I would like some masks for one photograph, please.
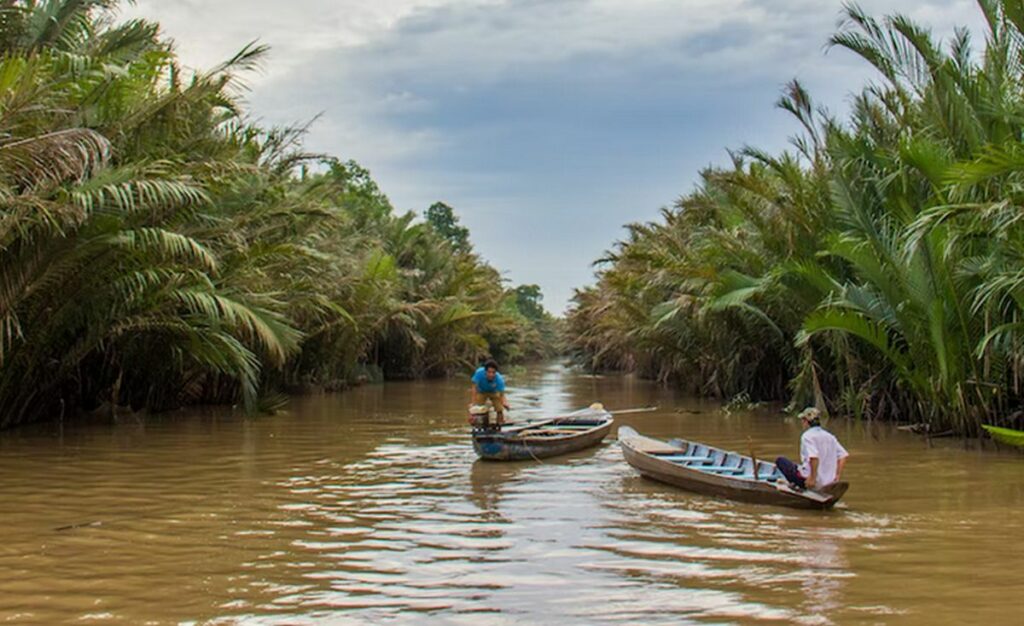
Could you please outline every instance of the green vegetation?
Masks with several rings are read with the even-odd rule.
[[[989,434],[993,439],[1012,446],[1024,448],[1024,431],[1017,430],[986,425],[981,425]]]
[[[815,403],[854,416],[920,421],[974,435],[983,423],[1002,423],[1021,406],[1024,371],[1024,219],[1024,10],[1017,1],[978,0],[988,26],[983,52],[976,53],[966,29],[940,45],[926,29],[899,15],[877,20],[851,6],[831,45],[858,54],[878,71],[878,80],[855,97],[848,119],[840,120],[817,108],[801,85],[792,82],[779,104],[803,125],[792,151],[774,155],[748,147],[733,153],[731,166],[704,170],[700,186],[655,223],[630,225],[628,238],[603,260],[596,286],[578,291],[568,323],[574,355],[593,369],[634,370],[722,398],[746,394],[755,399],[789,399],[795,404]]]
[[[242,79],[267,53],[255,45],[208,72],[185,76],[156,24],[140,21],[117,22],[113,0],[20,0],[0,4],[0,364],[0,427],[106,405],[162,410],[200,402],[244,403],[250,410],[275,403],[277,391],[313,387],[338,388],[366,378],[443,375],[489,354],[513,360],[547,352],[535,308],[519,309],[520,293],[505,287],[499,273],[476,256],[450,207],[435,204],[424,223],[395,211],[366,171],[354,163],[302,152],[302,129],[262,128],[249,122],[241,105]]]

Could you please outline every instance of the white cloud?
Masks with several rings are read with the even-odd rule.
[[[401,19],[419,11],[446,4],[457,4],[460,0],[295,0],[285,3],[272,0],[138,0],[135,6],[125,6],[121,13],[126,17],[143,17],[160,21],[165,32],[179,43],[179,53],[190,67],[199,68],[210,67],[228,58],[249,41],[259,40],[275,49],[275,60],[271,67],[272,74],[285,73],[289,67],[311,62],[320,51],[361,45],[371,41],[380,33],[386,31]]]
[[[818,99],[835,107],[870,74],[866,64],[839,50],[825,56],[825,43],[835,29],[842,2],[828,0],[294,0],[286,5],[268,0],[141,0],[128,13],[159,20],[188,64],[204,68],[225,59],[254,38],[274,47],[265,74],[250,81],[255,113],[273,123],[302,122],[323,111],[309,138],[310,148],[358,160],[369,167],[400,208],[422,208],[442,198],[461,210],[478,246],[516,281],[540,283],[549,295],[548,304],[560,311],[572,288],[590,280],[589,262],[618,236],[623,222],[655,218],[656,209],[688,190],[700,166],[724,156],[724,148],[748,142],[777,149],[795,129],[789,118],[770,109],[783,83],[795,75],[807,82]],[[958,24],[980,25],[980,14],[972,0],[861,0],[860,4],[875,16],[900,10],[945,36]]]
[[[141,16],[159,20],[167,33],[179,42],[179,51],[189,66],[206,67],[226,59],[248,41],[259,40],[272,46],[275,51],[270,73],[281,76],[294,67],[316,62],[321,53],[374,44],[398,28],[406,34],[400,48],[424,61],[445,57],[471,73],[485,67],[491,75],[523,64],[556,63],[572,56],[592,54],[615,55],[639,48],[652,50],[732,24],[746,24],[759,30],[756,41],[772,45],[759,53],[770,55],[791,45],[795,39],[815,38],[821,42],[838,13],[841,3],[816,0],[297,0],[285,4],[272,0],[138,0],[137,5],[123,8],[125,17]],[[977,17],[972,1],[902,2],[910,15],[943,28]],[[894,2],[872,0],[860,3],[871,11],[893,10]],[[473,57],[458,57],[459,50],[473,49]],[[707,58],[695,58],[692,62],[706,62]]]

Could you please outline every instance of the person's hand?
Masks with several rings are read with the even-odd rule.
[[[809,477],[805,479],[805,484],[807,488],[814,488],[816,484],[814,477]]]

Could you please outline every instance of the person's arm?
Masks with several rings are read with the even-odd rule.
[[[479,399],[478,391],[479,381],[479,369],[471,376],[471,391],[470,400],[471,404],[480,404]]]
[[[817,477],[817,473],[820,456],[817,443],[805,433],[801,437],[801,459],[802,465],[801,474],[806,467],[808,476],[804,476],[806,487],[813,487]]]
[[[805,479],[805,483],[808,488],[812,488],[815,486],[819,461],[820,460],[816,457],[809,458],[810,472],[810,476]]]
[[[507,395],[506,390],[504,377],[500,374],[501,373],[497,374],[498,378],[497,391],[500,393],[501,397],[502,404],[505,408],[509,408],[509,404]]]
[[[849,453],[841,443],[836,440],[838,454],[835,481],[839,481],[849,456]]]
[[[841,477],[843,471],[848,458],[850,457],[848,453],[845,455],[838,459],[837,467],[836,472],[836,476],[835,480],[839,481]]]

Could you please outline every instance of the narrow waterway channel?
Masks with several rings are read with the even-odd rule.
[[[755,623],[1020,624],[1024,613],[1024,460],[1017,453],[969,448],[954,440],[934,444],[885,427],[838,421],[830,425],[854,455],[846,473],[853,487],[835,512],[806,512],[737,503],[693,495],[641,479],[624,461],[613,440],[600,448],[543,463],[487,464],[475,460],[464,418],[467,384],[457,380],[374,385],[339,394],[295,399],[288,414],[250,420],[221,409],[105,424],[36,426],[0,434],[0,500],[3,511],[0,569],[0,621],[21,624],[89,623],[416,624],[440,624]],[[658,412],[624,416],[618,420],[655,436],[684,436],[746,452],[750,435],[760,457],[795,452],[800,426],[770,410],[730,413],[651,384],[626,378],[585,377],[551,364],[511,375],[516,416],[538,415],[601,401],[613,409],[658,404]]]

